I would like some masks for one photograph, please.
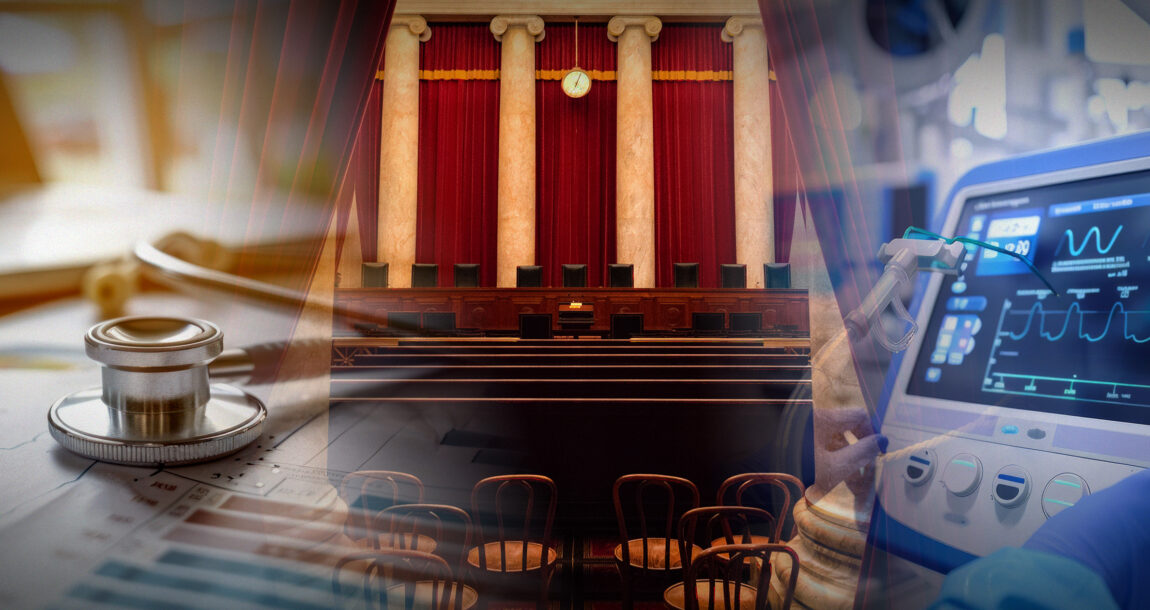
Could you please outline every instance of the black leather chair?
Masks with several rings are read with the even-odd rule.
[[[730,322],[730,329],[732,333],[759,333],[762,329],[762,314],[759,312],[733,312],[729,314]]]
[[[455,287],[479,287],[479,274],[480,268],[479,264],[463,263],[455,263],[453,269]]]
[[[764,268],[765,288],[791,288],[791,271],[789,263],[765,263]]]
[[[721,312],[694,312],[692,315],[692,325],[691,330],[696,333],[709,334],[718,334],[723,332],[725,321],[725,314]]]
[[[611,315],[610,339],[629,339],[634,336],[643,334],[643,314],[639,313],[617,313]]]
[[[516,283],[517,287],[542,287],[543,270],[542,266],[534,265],[526,265],[522,266],[517,266]]]
[[[608,264],[608,287],[619,288],[630,288],[634,287],[633,268],[633,264]]]
[[[673,263],[674,281],[674,287],[679,288],[697,288],[699,283],[698,277],[699,263]]]
[[[361,286],[367,288],[384,288],[388,287],[388,280],[389,264],[385,262],[371,263],[373,262],[366,262],[361,264]]]
[[[421,329],[420,323],[421,315],[419,311],[395,311],[388,313],[387,317],[389,330],[398,335],[415,334]]]
[[[438,286],[438,264],[416,263],[412,265],[412,279],[411,284],[413,288],[433,288]]]
[[[520,335],[521,339],[550,339],[552,336],[552,318],[551,314],[525,314],[519,315]]]
[[[453,334],[456,330],[456,314],[453,312],[424,312],[422,315],[422,330],[427,333],[432,334]]]
[[[742,264],[722,264],[720,267],[721,288],[746,288],[746,265]]]
[[[562,267],[563,287],[568,288],[576,287],[581,288],[587,286],[587,264],[564,264]]]

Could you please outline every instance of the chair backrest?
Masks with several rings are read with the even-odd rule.
[[[457,263],[453,265],[454,281],[454,287],[479,287],[479,277],[480,265],[471,263]]]
[[[364,608],[376,608],[389,610],[393,608],[440,610],[455,610],[463,608],[462,597],[465,589],[454,577],[451,568],[444,559],[435,555],[414,550],[384,549],[375,551],[353,553],[340,558],[333,567],[332,579],[333,607],[347,607],[357,597],[361,597]],[[353,579],[359,579],[357,587],[348,583]]]
[[[552,336],[552,315],[547,313],[541,314],[536,313],[530,314],[524,313],[519,315],[520,333],[520,337],[524,339],[550,339]]]
[[[759,332],[762,328],[762,316],[761,312],[731,312],[729,315],[729,323],[731,332]]]
[[[529,543],[541,544],[540,562],[545,565],[551,541],[551,533],[557,507],[557,487],[550,478],[540,475],[516,475],[502,475],[485,478],[474,486],[471,496],[472,519],[478,548],[478,566],[489,566],[486,554],[486,543],[499,543],[499,571],[507,573],[508,543],[522,543],[523,555],[518,567],[520,571],[526,572],[529,568],[528,553]]]
[[[563,264],[562,270],[563,287],[587,287],[587,264]]]
[[[791,288],[791,269],[789,263],[765,263],[764,268],[765,288]]]
[[[472,536],[472,522],[467,512],[455,506],[432,504],[403,504],[388,507],[376,514],[371,523],[371,539],[385,548],[405,550],[420,550],[440,556],[456,569],[462,569]],[[434,550],[421,549],[419,543],[424,539],[434,541]]]
[[[608,287],[618,287],[631,288],[634,286],[633,273],[634,268],[632,264],[608,264]]]
[[[716,499],[718,505],[737,506],[757,506],[761,507],[765,504],[772,503],[777,505],[776,541],[789,540],[792,534],[793,520],[791,513],[794,503],[805,494],[805,487],[800,479],[792,475],[784,473],[745,473],[729,477],[720,485]],[[782,498],[780,502],[771,502],[770,498],[761,498],[762,491],[779,490]],[[788,527],[784,528],[784,524],[792,524]]]
[[[420,331],[421,313],[417,311],[393,311],[387,313],[387,321],[389,330],[398,332],[400,334],[415,334]]]
[[[345,533],[352,539],[370,545],[371,520],[376,513],[390,506],[411,503],[422,503],[424,495],[423,485],[418,477],[406,473],[390,471],[356,471],[345,476],[340,483],[339,493],[349,507],[345,525]]]
[[[708,332],[719,332],[723,331],[725,322],[725,314],[721,312],[692,312],[692,325],[691,327],[693,331]]]
[[[630,474],[618,478],[613,487],[612,495],[622,550],[622,562],[632,566],[629,540],[641,539],[641,554],[639,566],[648,569],[658,569],[669,571],[677,568],[670,559],[672,555],[672,545],[679,545],[675,540],[677,523],[682,514],[699,506],[700,497],[697,487],[689,480],[675,476],[651,474]],[[649,538],[663,538],[662,543],[654,546],[661,547],[663,560],[661,565],[652,566],[652,551],[658,556],[659,548],[652,549]]]
[[[516,283],[517,287],[542,287],[543,283],[543,267],[536,265],[524,265],[516,267]]]
[[[698,278],[699,263],[673,263],[674,287],[679,288],[697,288],[699,283]]]
[[[685,610],[740,610],[742,596],[747,594],[748,585],[743,582],[743,575],[748,572],[756,576],[750,585],[754,587],[754,609],[767,610],[772,575],[771,556],[775,553],[786,553],[790,559],[790,569],[787,575],[780,610],[789,610],[792,603],[800,569],[800,561],[796,552],[788,546],[780,544],[736,544],[711,547],[696,555],[684,572]],[[699,603],[700,592],[707,601],[705,607]],[[715,590],[723,591],[722,595],[714,595]],[[716,603],[716,598],[722,599],[722,605]]]
[[[616,313],[611,315],[611,320],[610,337],[613,339],[629,339],[636,335],[642,334],[644,318],[642,313]]]
[[[456,331],[456,316],[455,312],[424,312],[422,315],[422,328],[424,331],[449,333]]]
[[[708,506],[693,509],[684,513],[679,520],[678,539],[681,545],[681,556],[686,564],[690,562],[690,554],[686,552],[693,544],[706,549],[718,540],[717,544],[751,544],[756,542],[751,536],[769,536],[769,542],[776,542],[776,519],[772,514],[760,508],[743,506]],[[759,543],[765,542],[760,538]]]
[[[746,264],[721,264],[720,269],[721,288],[746,288]]]
[[[361,264],[361,286],[365,288],[375,287],[376,288],[388,288],[388,282],[389,264],[385,262],[365,262]]]
[[[433,288],[438,286],[438,265],[433,263],[416,263],[412,265],[411,276],[411,286],[414,288]]]

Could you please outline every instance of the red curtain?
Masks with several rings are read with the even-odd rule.
[[[772,174],[775,232],[775,244],[774,253],[776,262],[784,263],[789,261],[796,213],[798,209],[798,198],[801,192],[801,179],[793,141],[787,123],[777,82],[771,81],[770,86]]]
[[[363,117],[356,135],[347,174],[339,192],[340,213],[338,219],[338,235],[346,235],[352,198],[354,194],[359,231],[362,261],[377,261],[379,172],[381,137],[382,90],[383,81],[376,79],[371,88]],[[336,253],[337,266],[342,253],[341,247]]]
[[[419,123],[418,196],[416,247],[416,262],[439,264],[439,285],[452,286],[454,263],[479,263],[481,285],[494,286],[496,282],[499,83],[500,48],[486,24],[441,24],[431,24],[432,38],[421,45],[421,69]]]
[[[735,262],[735,226],[734,193],[732,56],[731,45],[721,40],[722,25],[665,24],[652,48],[654,129],[656,258],[657,286],[673,286],[673,262],[698,262],[700,287],[718,287],[718,265]]]
[[[536,264],[543,266],[544,285],[561,285],[560,268],[561,264],[588,264],[588,286],[605,285],[606,265],[616,261],[615,215],[616,141],[616,48],[608,38],[605,24],[580,25],[578,29],[578,63],[593,79],[591,90],[583,97],[574,100],[563,93],[559,78],[575,64],[575,28],[573,24],[548,24],[545,39],[537,45],[536,120],[537,147]]]

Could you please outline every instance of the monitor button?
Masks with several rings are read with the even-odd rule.
[[[1032,439],[1036,440],[1040,440],[1046,437],[1046,432],[1039,428],[1032,428],[1027,431],[1027,435]]]
[[[947,464],[943,473],[942,481],[947,490],[957,496],[966,496],[976,491],[981,480],[982,472],[982,465],[978,458],[968,453],[962,453],[952,457]]]
[[[935,467],[936,457],[934,451],[930,449],[922,449],[911,454],[905,461],[904,479],[913,485],[922,485],[928,481],[932,475]]]
[[[1090,493],[1088,486],[1084,479],[1076,474],[1064,473],[1053,478],[1046,486],[1042,495],[1042,505],[1045,515],[1049,518],[1077,503],[1081,498]]]
[[[1022,505],[1028,497],[1030,485],[1030,477],[1028,472],[1019,466],[1010,465],[1001,469],[995,476],[993,499],[1000,505],[1007,508],[1013,508]]]

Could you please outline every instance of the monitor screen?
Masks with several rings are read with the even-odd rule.
[[[1150,425],[1150,170],[1146,170],[969,197],[964,203],[954,233],[993,243],[1026,256],[1062,295],[1057,297],[1018,259],[973,246],[958,275],[944,277],[923,333],[905,392],[912,395]]]

